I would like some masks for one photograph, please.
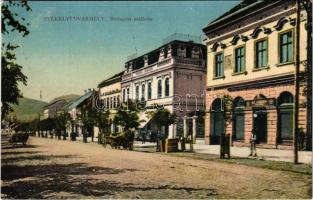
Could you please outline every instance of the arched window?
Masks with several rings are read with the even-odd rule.
[[[101,104],[102,104],[105,110],[106,107],[106,98],[105,98],[101,100]]]
[[[278,126],[278,131],[277,142],[279,143],[290,142],[293,138],[293,105],[294,99],[293,95],[289,92],[282,92],[278,98]]]
[[[265,97],[263,94],[259,94],[253,98],[255,99],[253,100],[257,100],[266,99],[266,95]]]
[[[151,82],[149,82],[148,85],[148,97],[147,97],[149,101],[152,97],[152,89]]]
[[[139,85],[137,85],[136,88],[136,100],[139,100]]]
[[[118,95],[117,98],[117,107],[121,106],[120,105],[120,95]]]
[[[141,95],[141,101],[145,101],[145,84],[143,84],[141,90],[142,88]]]
[[[158,98],[161,98],[162,96],[162,80],[158,80]]]
[[[293,95],[289,92],[284,92],[282,93],[281,93],[278,99],[278,105],[281,106],[292,105],[294,101]]]
[[[245,116],[243,110],[245,106],[245,102],[243,98],[241,97],[236,97],[234,100],[234,105],[233,103],[234,108],[233,123],[233,140],[243,140],[244,138],[244,126]]]
[[[125,102],[126,100],[126,91],[127,90],[123,89],[123,96],[122,101]]]
[[[236,97],[234,100],[234,105],[233,103],[234,109],[243,109],[245,106],[245,102],[243,98],[241,97]]]
[[[219,97],[218,99],[215,99],[212,104],[212,111],[215,112],[221,112],[222,110],[222,101]]]
[[[106,108],[109,109],[110,107],[110,103],[109,102],[110,98],[108,97],[106,100]]]
[[[165,81],[165,96],[169,96],[169,92],[170,88],[169,83],[169,78],[166,78]]]
[[[128,87],[127,90],[127,100],[129,100],[130,91]]]
[[[114,99],[113,107],[116,108],[117,106],[116,96],[113,97]]]

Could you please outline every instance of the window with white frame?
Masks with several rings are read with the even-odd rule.
[[[136,92],[135,90],[136,96],[136,100],[139,100],[139,85],[136,85]]]
[[[152,97],[152,85],[150,81],[148,84],[148,93],[147,98],[149,101]]]
[[[160,78],[158,81],[158,98],[161,98],[162,96],[162,81]]]
[[[142,84],[141,89],[141,101],[145,101],[145,84]]]
[[[168,98],[169,94],[170,87],[169,82],[169,78],[166,78],[165,81],[165,96],[167,96]]]

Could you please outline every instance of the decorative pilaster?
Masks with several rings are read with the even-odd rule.
[[[173,137],[171,138],[176,138],[177,134],[177,126],[176,122],[172,125],[173,131],[173,136],[172,134]]]
[[[205,116],[205,144],[210,144],[210,133],[211,123],[210,114],[208,111]]]
[[[267,119],[267,143],[271,145],[275,145],[276,143],[277,127],[277,121],[278,123],[277,116],[277,111],[275,110],[268,110]]]
[[[194,143],[196,139],[197,125],[197,121],[198,117],[197,116],[193,116],[192,118],[193,122],[193,127],[192,132],[193,130],[192,135],[193,133],[193,139]]]
[[[187,116],[184,116],[183,119],[183,125],[184,123],[183,128],[183,132],[184,138],[187,138]]]
[[[252,110],[248,110],[243,113],[245,113],[244,130],[244,141],[245,143],[249,143],[250,141],[251,134],[253,126],[253,112]]]

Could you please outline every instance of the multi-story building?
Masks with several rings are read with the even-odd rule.
[[[125,71],[122,77],[121,85],[122,89],[122,101],[126,101],[129,99],[140,101],[145,101],[147,110],[152,110],[156,109],[155,105],[163,106],[171,112],[176,114],[178,118],[178,122],[170,126],[168,132],[170,138],[176,137],[176,134],[182,134],[183,118],[186,114],[204,109],[204,94],[206,78],[206,48],[204,45],[188,41],[173,40],[150,52],[126,62],[125,65]],[[139,128],[143,131],[150,131],[155,134],[158,131],[156,126],[152,123],[143,110],[140,115],[140,119],[141,123]]]
[[[111,126],[111,128],[109,131],[112,133],[121,131],[120,130],[118,126],[117,126],[113,123],[114,117],[117,111],[117,109],[120,105],[121,101],[121,82],[122,76],[124,72],[121,72],[105,80],[98,84],[99,96],[103,103],[101,105],[100,104],[98,109],[105,110],[109,110],[110,114],[109,118]]]
[[[295,78],[295,65],[296,11],[296,4],[294,0],[263,1],[250,1],[246,0],[241,3],[206,26],[203,30],[207,37],[205,42],[208,50],[207,75],[207,85],[206,106],[209,111],[206,116],[206,123],[205,139],[207,144],[216,144],[220,135],[225,129],[222,108],[222,95],[230,95],[233,100],[233,122],[226,127],[226,133],[232,135],[233,142],[238,145],[250,143],[251,131],[255,131],[258,142],[272,146],[291,143],[293,138],[293,110],[295,90],[294,82]],[[307,40],[306,27],[307,17],[306,12],[302,9],[300,23],[300,72],[304,72],[304,64],[307,58]],[[306,133],[306,99],[302,92],[304,87],[300,87],[299,126]]]

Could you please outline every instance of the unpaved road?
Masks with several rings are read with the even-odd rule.
[[[83,144],[79,142],[61,141],[54,139],[47,139],[31,137],[28,147],[11,148],[10,146],[2,146],[2,176],[1,180],[2,198],[183,198],[187,199],[196,198],[311,198],[311,175],[258,168],[242,165],[170,156],[153,153],[132,152],[123,150],[114,150],[95,144]]]

